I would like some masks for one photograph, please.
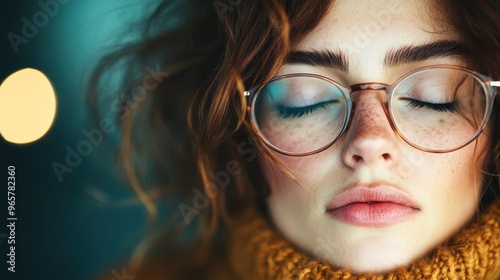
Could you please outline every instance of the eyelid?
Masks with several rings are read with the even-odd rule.
[[[288,108],[306,108],[310,107],[319,106],[327,104],[341,103],[340,102],[338,99],[332,99],[330,100],[320,101],[315,103],[309,104],[308,105],[290,106],[283,104],[278,104],[278,106]]]
[[[419,99],[420,98],[406,97],[399,97],[399,100],[414,101],[422,103],[431,104],[448,104],[453,103],[452,101],[436,100],[424,100],[423,98]]]
[[[457,111],[457,103],[453,102],[438,103],[434,103],[417,100],[417,99],[406,98],[402,100],[410,100],[409,105],[415,107],[420,108],[424,108],[440,112],[445,112],[456,113]]]
[[[317,110],[325,107],[331,104],[339,103],[339,100],[335,99],[331,99],[333,100],[328,100],[305,106],[299,106],[295,107],[293,106],[288,106],[280,104],[276,106],[276,108],[284,118],[295,117],[300,117],[303,115],[308,114]]]

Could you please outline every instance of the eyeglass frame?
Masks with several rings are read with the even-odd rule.
[[[384,90],[387,95],[387,102],[382,102],[384,111],[392,129],[398,136],[411,146],[424,152],[437,153],[449,153],[460,149],[468,145],[475,140],[483,131],[490,119],[495,99],[497,92],[496,88],[500,88],[500,81],[496,81],[492,78],[462,66],[443,64],[436,64],[417,68],[404,74],[393,83],[389,84],[373,82],[363,83],[357,83],[349,86],[345,86],[334,80],[319,74],[305,73],[294,73],[282,75],[273,78],[262,86],[256,86],[249,90],[242,92],[247,102],[247,111],[250,112],[250,121],[253,129],[258,133],[258,137],[269,147],[275,151],[285,155],[298,157],[311,155],[319,153],[327,149],[337,142],[347,130],[352,120],[351,116],[354,110],[351,98],[351,94],[358,91],[375,90]],[[453,69],[463,71],[473,76],[478,83],[482,86],[487,99],[486,110],[481,125],[472,138],[464,144],[457,147],[443,150],[434,150],[421,147],[413,143],[405,137],[395,124],[394,117],[391,110],[391,100],[395,88],[404,80],[408,77],[418,72],[424,71],[431,69]],[[341,129],[337,137],[323,147],[306,153],[291,153],[274,146],[262,133],[257,124],[254,108],[256,98],[263,88],[272,83],[290,77],[307,77],[318,78],[327,82],[335,86],[341,90],[346,99],[346,115]]]

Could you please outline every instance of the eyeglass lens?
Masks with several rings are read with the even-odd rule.
[[[482,127],[487,109],[487,101],[485,89],[475,76],[463,70],[448,68],[431,68],[411,74],[396,84],[388,101],[388,106],[393,124],[406,141],[420,148],[435,151],[447,150],[463,146],[474,138]],[[312,152],[330,145],[342,132],[347,123],[349,97],[340,87],[324,79],[314,76],[290,76],[270,82],[255,97],[253,112],[257,127],[266,141],[276,149],[291,154],[300,154]]]

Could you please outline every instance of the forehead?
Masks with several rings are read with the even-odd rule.
[[[403,46],[416,45],[442,40],[458,40],[459,35],[455,32],[445,31],[443,27],[446,21],[443,15],[439,13],[434,1],[430,0],[348,0],[335,0],[326,16],[315,29],[306,36],[294,49],[299,50],[330,50],[342,52],[349,61],[350,71],[363,76],[363,72],[378,70],[382,70],[385,55],[389,50],[393,50]],[[372,77],[377,80],[382,77]]]

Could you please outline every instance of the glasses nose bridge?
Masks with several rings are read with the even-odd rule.
[[[382,102],[383,107],[386,114],[389,119],[390,119],[387,105],[389,99],[392,86],[388,84],[383,83],[379,83],[372,82],[368,83],[360,83],[352,85],[348,87],[349,95],[351,95],[356,92],[361,91],[378,91],[380,90],[385,91],[386,95],[386,100]],[[355,106],[356,105],[352,104],[351,111],[352,114]],[[352,102],[352,98],[351,97],[351,102]]]
[[[381,83],[358,83],[360,84],[355,84],[348,87],[351,94],[358,91],[378,90],[382,90],[386,92],[386,94],[389,94],[389,91],[391,86],[387,84]]]
[[[378,91],[380,90],[385,91],[387,99],[382,102],[382,107],[390,125],[393,130],[395,130],[395,128],[390,115],[388,106],[388,102],[389,96],[391,89],[391,85],[380,83],[371,82],[369,83],[360,83],[352,85],[348,87],[350,96],[351,95],[356,92],[361,91],[371,91],[375,90]],[[350,100],[352,105],[349,114],[348,112],[346,131],[351,125],[352,117],[353,117],[356,105]]]

